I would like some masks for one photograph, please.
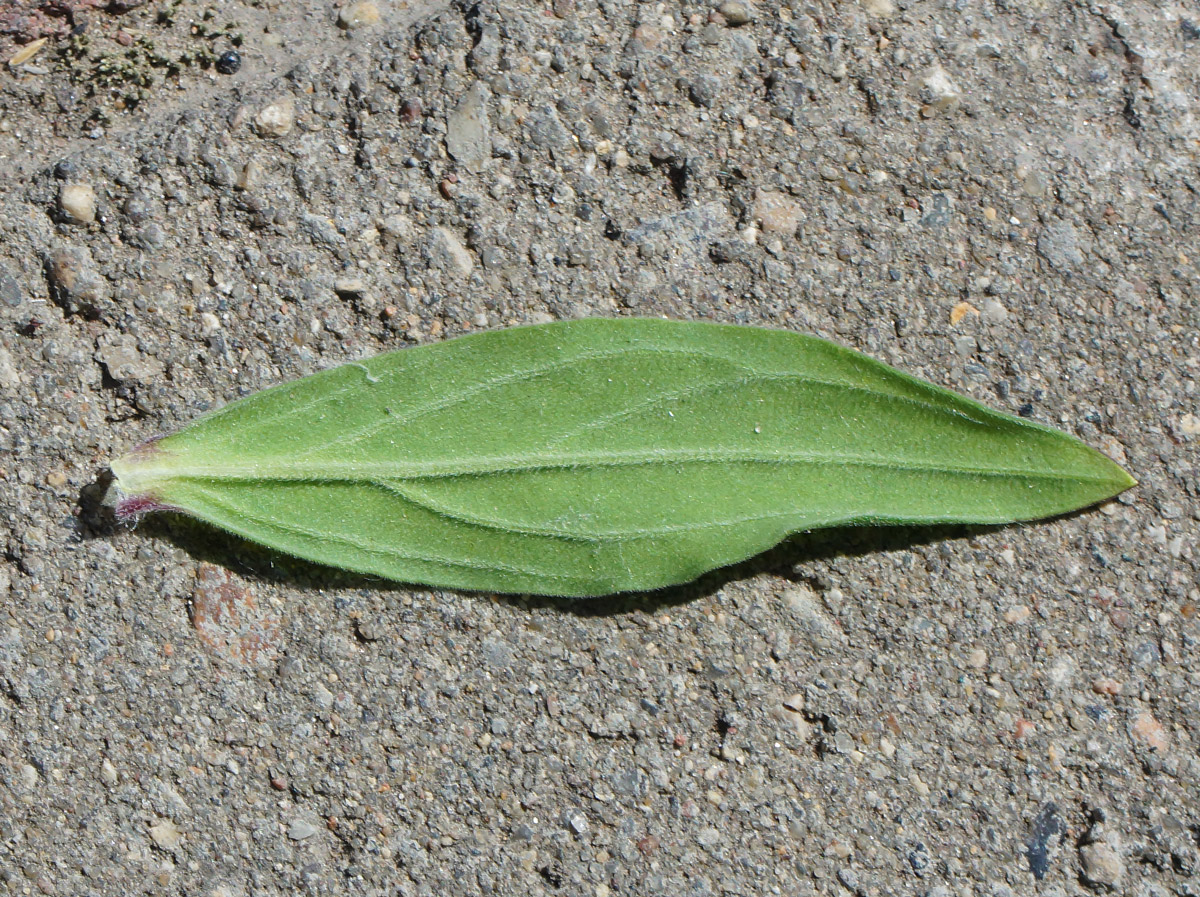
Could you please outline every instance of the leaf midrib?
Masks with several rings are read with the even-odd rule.
[[[812,452],[760,452],[718,447],[702,449],[659,449],[628,452],[599,451],[476,457],[418,463],[389,461],[369,462],[318,459],[301,463],[282,461],[274,456],[257,463],[245,461],[237,464],[171,464],[168,455],[138,466],[138,478],[193,479],[288,482],[367,482],[382,479],[408,480],[535,472],[545,470],[630,467],[660,465],[745,463],[778,465],[855,466],[910,472],[986,477],[1020,477],[1029,479],[1103,483],[1117,482],[1117,477],[1020,468],[977,467],[931,462],[915,459]]]

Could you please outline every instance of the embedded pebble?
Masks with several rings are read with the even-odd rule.
[[[1083,845],[1079,851],[1084,881],[1092,885],[1113,888],[1120,884],[1124,876],[1124,864],[1118,852],[1109,844],[1103,841]]]
[[[752,20],[753,14],[752,9],[749,4],[740,0],[727,0],[719,6],[718,11],[728,24],[735,27],[747,24]]]
[[[1040,881],[1045,878],[1068,830],[1059,813],[1058,805],[1051,801],[1043,804],[1033,822],[1029,836],[1025,844],[1025,853],[1030,869],[1036,880]]]
[[[118,381],[137,381],[146,382],[162,374],[164,367],[158,360],[141,352],[137,345],[137,339],[130,334],[107,332],[98,339],[95,357],[106,369],[110,377]]]
[[[660,249],[667,254],[678,253],[681,261],[685,257],[690,262],[694,262],[704,256],[712,242],[722,234],[731,231],[732,222],[728,211],[722,202],[714,202],[701,204],[651,220],[630,229],[624,238],[633,245],[652,247],[652,254],[659,255]]]
[[[1004,613],[1004,619],[1007,623],[1014,624],[1019,624],[1028,620],[1032,613],[1028,606],[1019,605],[1011,608]]]
[[[381,19],[380,11],[376,3],[371,0],[357,0],[345,6],[339,13],[338,23],[343,29],[352,30],[377,24]]]
[[[10,274],[2,264],[0,264],[0,304],[9,308],[17,308],[24,302],[24,293],[17,279]]]
[[[292,98],[288,97],[276,101],[262,108],[254,118],[255,128],[261,137],[282,137],[287,135],[293,130],[295,115],[295,104]]]
[[[14,389],[20,385],[20,377],[12,358],[8,350],[0,345],[0,387],[10,389]]]
[[[1078,230],[1068,221],[1055,221],[1046,227],[1037,239],[1037,252],[1055,268],[1062,271],[1075,270],[1084,264],[1084,257],[1079,245]]]
[[[428,243],[429,254],[432,262],[445,268],[452,273],[462,277],[467,277],[472,273],[475,263],[472,255],[452,231],[444,227],[436,227],[431,231]]]
[[[215,64],[216,69],[220,74],[230,75],[234,74],[241,69],[242,61],[241,55],[234,50],[228,50],[220,55]]]
[[[469,89],[447,119],[446,144],[447,150],[454,159],[469,170],[479,170],[491,159],[492,151],[487,103],[489,92],[483,82],[476,81]]]
[[[982,315],[983,319],[989,323],[1002,323],[1008,318],[1009,314],[1008,310],[999,302],[991,298],[983,304]]]
[[[96,219],[96,195],[94,190],[90,185],[77,183],[63,185],[60,189],[58,201],[60,209],[66,218],[73,223],[82,224],[93,223]]]
[[[1169,747],[1170,741],[1168,734],[1160,722],[1150,712],[1140,712],[1133,720],[1130,727],[1130,731],[1135,741],[1153,751],[1163,752]]]
[[[203,312],[200,316],[202,334],[206,336],[211,336],[217,333],[221,328],[221,323],[219,318],[214,314],[210,312]]]
[[[182,833],[171,819],[163,819],[148,828],[150,836],[155,845],[166,851],[175,851],[179,847],[183,837]]]
[[[318,828],[311,822],[303,818],[296,818],[291,821],[288,827],[287,833],[289,838],[294,841],[303,841],[313,837],[317,834]]]
[[[414,234],[414,224],[412,218],[402,213],[394,213],[378,221],[377,226],[381,232],[396,239],[407,240]]]
[[[950,321],[951,325],[956,325],[961,322],[963,318],[970,314],[978,316],[979,312],[975,307],[968,302],[961,301],[952,308],[950,315]]]
[[[362,278],[356,277],[344,277],[336,280],[334,284],[334,291],[339,297],[348,298],[359,297],[366,293],[366,285]]]
[[[785,194],[760,189],[755,191],[754,215],[760,221],[763,232],[782,234],[789,236],[794,235],[803,216],[803,211],[799,203]]]
[[[927,73],[923,82],[923,98],[927,104],[922,110],[925,114],[945,112],[953,107],[961,100],[962,94],[961,90],[945,69],[939,65],[935,65]]]
[[[590,827],[586,816],[581,812],[576,811],[566,814],[566,823],[568,828],[577,835],[581,836],[587,833]]]
[[[260,187],[264,179],[265,169],[261,162],[252,158],[244,164],[235,184],[239,189],[246,191],[252,191]]]

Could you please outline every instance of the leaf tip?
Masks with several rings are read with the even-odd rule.
[[[1138,485],[1138,480],[1133,477],[1122,465],[1110,458],[1103,456],[1108,463],[1108,472],[1110,473],[1114,497]]]

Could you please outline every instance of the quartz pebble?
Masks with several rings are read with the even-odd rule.
[[[294,101],[290,97],[277,100],[262,108],[255,117],[254,122],[255,128],[261,137],[283,137],[290,133],[294,127],[295,109]]]
[[[371,0],[358,0],[344,7],[340,12],[338,18],[338,24],[347,31],[378,24],[381,18],[380,11],[377,5]]]
[[[96,219],[96,195],[94,189],[88,184],[73,183],[75,184],[64,184],[60,189],[58,201],[60,210],[69,221],[78,224],[93,223]]]
[[[921,110],[926,117],[932,114],[942,113],[951,109],[960,101],[962,94],[960,89],[943,67],[935,64],[928,72],[924,80],[922,93],[927,105]]]
[[[993,299],[985,302],[983,307],[982,314],[983,319],[989,323],[997,324],[1003,322],[1008,318],[1009,312],[1001,303]]]

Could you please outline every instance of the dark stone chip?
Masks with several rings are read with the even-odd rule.
[[[240,69],[242,62],[241,57],[239,53],[233,50],[229,50],[222,54],[218,59],[216,63],[216,68],[219,73],[229,75],[236,73]]]

